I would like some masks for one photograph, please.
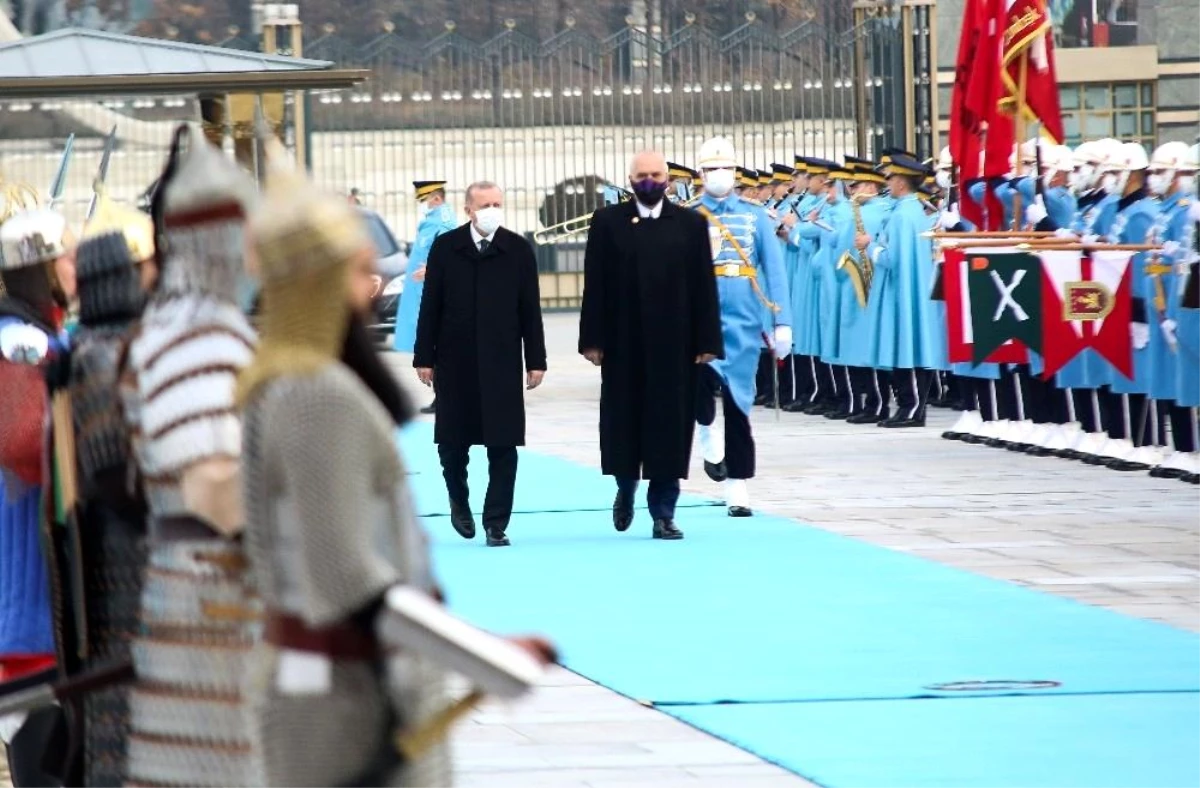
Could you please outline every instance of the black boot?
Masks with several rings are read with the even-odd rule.
[[[451,524],[459,535],[467,539],[473,539],[476,533],[476,523],[470,510],[469,505],[457,503],[452,501],[450,504],[450,516]]]
[[[672,519],[658,519],[654,521],[652,536],[655,539],[668,540],[678,540],[683,538],[683,533],[675,525]]]
[[[486,543],[488,547],[510,546],[510,542],[506,535],[504,530],[499,528],[488,528],[486,531]]]
[[[618,490],[612,509],[614,527],[619,532],[624,532],[629,528],[634,518],[634,500],[632,495],[626,495],[620,490]]]

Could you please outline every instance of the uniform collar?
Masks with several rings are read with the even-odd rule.
[[[1120,211],[1124,210],[1143,199],[1147,196],[1147,190],[1143,187],[1127,195],[1120,197],[1117,204],[1117,210]]]

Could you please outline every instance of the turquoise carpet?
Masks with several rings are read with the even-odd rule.
[[[644,508],[630,531],[620,535],[611,527],[611,480],[580,466],[526,452],[518,494],[528,513],[514,515],[509,531],[514,547],[498,550],[458,538],[444,516],[427,517],[438,572],[456,612],[498,632],[544,632],[556,640],[567,667],[827,786],[1170,786],[1186,784],[1200,758],[1200,704],[1200,637],[1183,631],[1003,583],[772,516],[734,520],[699,498],[677,514],[687,539],[679,543],[654,542]],[[411,432],[403,444],[414,471],[436,473],[436,455]],[[953,692],[939,685],[977,681],[1047,682],[1042,690],[1013,685],[989,691]],[[562,511],[534,512],[542,499]]]

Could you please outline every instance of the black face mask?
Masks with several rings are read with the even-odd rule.
[[[669,184],[648,178],[638,181],[631,182],[632,190],[638,202],[647,207],[652,208],[661,202]]]

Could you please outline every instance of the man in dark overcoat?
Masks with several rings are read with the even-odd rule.
[[[481,182],[470,185],[465,198],[469,223],[438,237],[430,250],[414,348],[414,366],[421,381],[434,387],[437,403],[435,437],[449,496],[452,526],[465,538],[474,538],[476,527],[469,503],[467,471],[470,445],[487,446],[489,482],[482,515],[488,546],[508,546],[506,531],[511,516],[519,447],[525,444],[524,390],[539,386],[547,368],[537,266],[532,248],[525,239],[503,227],[503,192],[495,183]]]
[[[687,478],[695,419],[696,381],[700,366],[724,355],[720,311],[706,220],[696,212],[663,199],[669,172],[663,155],[649,150],[634,157],[629,173],[635,199],[598,210],[591,221],[585,256],[585,277],[578,351],[601,369],[600,442],[603,474],[615,476],[618,489],[613,509],[613,522],[618,532],[628,530],[633,518],[634,497],[640,478],[648,479],[648,504],[653,523],[652,537],[672,540],[684,537],[673,521],[682,478]]]

